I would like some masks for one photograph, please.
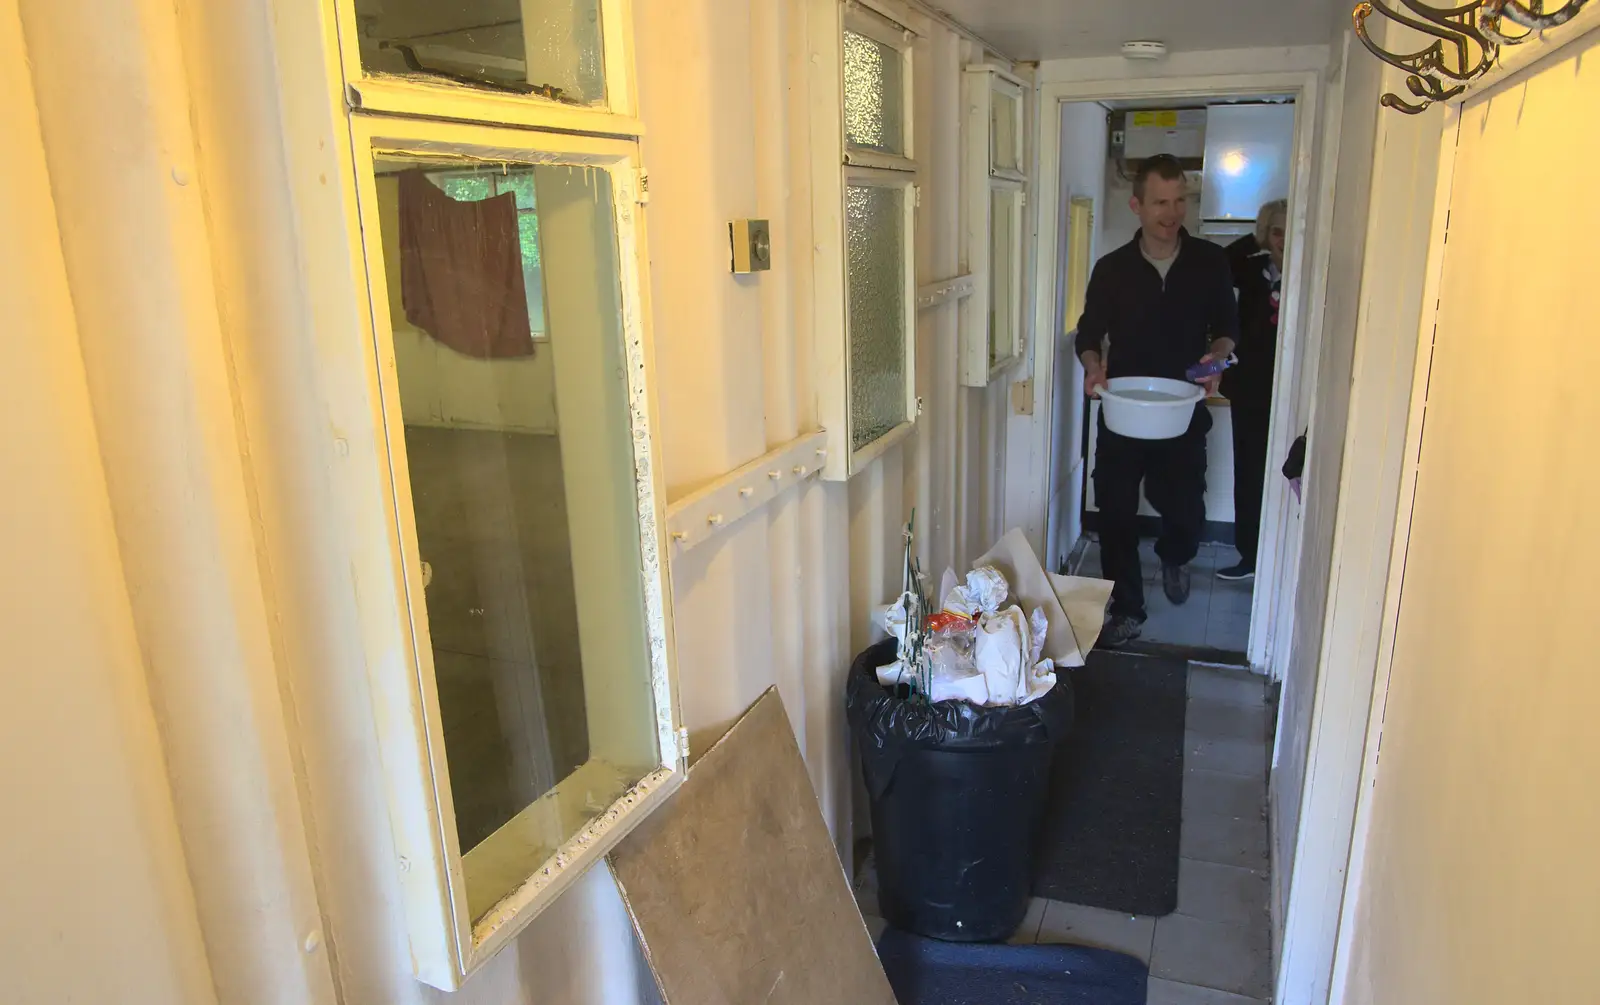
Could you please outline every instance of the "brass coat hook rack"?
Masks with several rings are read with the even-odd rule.
[[[1419,114],[1434,102],[1447,101],[1463,93],[1471,81],[1484,75],[1496,64],[1502,46],[1521,44],[1545,31],[1570,22],[1590,0],[1565,0],[1559,7],[1547,11],[1545,0],[1477,0],[1445,9],[1419,0],[1363,0],[1353,10],[1354,31],[1363,45],[1379,59],[1408,73],[1405,84],[1418,103],[1389,92],[1380,99],[1383,106],[1409,114]],[[1376,43],[1366,24],[1375,13],[1434,40],[1419,50],[1397,54]],[[1522,30],[1514,34],[1505,31],[1507,21]]]

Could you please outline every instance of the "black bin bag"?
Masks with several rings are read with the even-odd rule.
[[[876,668],[895,662],[897,643],[891,639],[867,649],[853,663],[847,686],[847,714],[861,759],[869,797],[882,917],[894,927],[926,937],[955,942],[1003,941],[1012,935],[1027,914],[1035,850],[1049,790],[1049,771],[1056,746],[1071,730],[1075,702],[1067,674],[1047,696],[1024,706],[983,708],[954,700],[927,706],[907,700],[903,686],[894,693],[877,683]]]

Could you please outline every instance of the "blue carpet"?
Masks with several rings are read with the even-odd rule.
[[[1145,1005],[1149,969],[1135,958],[1108,951],[1075,946],[1023,946],[954,944],[925,939],[891,929],[879,940],[879,954],[900,1005]]]

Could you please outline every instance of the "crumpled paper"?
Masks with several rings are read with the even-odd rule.
[[[1059,667],[1083,667],[1087,655],[1099,637],[1113,584],[1104,580],[1059,576],[1046,572],[1021,530],[1012,530],[976,563],[998,570],[1011,585],[1015,599],[1026,608],[1044,610],[1049,626],[1044,651]]]
[[[955,614],[975,620],[982,614],[992,614],[998,611],[1010,592],[1010,586],[1005,576],[998,570],[981,564],[968,573],[964,584],[948,589],[943,598],[943,611]],[[953,580],[953,575],[947,570],[946,576]]]
[[[984,556],[962,582],[948,568],[941,578],[942,612],[959,627],[929,632],[927,647],[931,701],[962,700],[985,706],[1028,704],[1048,693],[1057,683],[1057,668],[1081,666],[1099,636],[1113,584],[1102,580],[1047,574],[1021,532],[1012,530]],[[873,619],[887,634],[904,641],[907,624],[905,607],[900,603],[876,610]],[[878,680],[885,686],[916,683],[916,674],[897,662],[878,669]]]

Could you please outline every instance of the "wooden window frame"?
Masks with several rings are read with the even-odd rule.
[[[363,79],[354,38],[354,0],[325,0],[326,23],[340,43],[327,71],[342,87],[350,170],[344,179],[350,284],[364,291],[360,352],[339,357],[359,361],[365,372],[340,384],[363,389],[373,434],[350,437],[368,457],[344,447],[363,470],[382,471],[381,511],[362,517],[384,522],[389,549],[365,548],[351,564],[355,589],[395,615],[365,626],[364,644],[406,926],[416,979],[442,990],[455,991],[674,792],[687,774],[687,747],[673,669],[671,600],[666,570],[664,488],[655,436],[657,409],[648,313],[643,170],[632,98],[629,0],[603,0],[608,108],[574,108],[530,96],[511,96],[394,78]],[[509,856],[510,868],[527,875],[495,905],[474,920],[467,904],[468,865],[484,844],[464,856],[459,847],[417,545],[377,202],[374,155],[412,156],[432,161],[569,164],[606,172],[612,183],[612,222],[617,244],[622,336],[641,566],[639,571],[656,762],[639,782],[591,819],[547,858]],[[365,493],[348,504],[365,515],[375,507]],[[562,793],[557,789],[523,810],[535,812]],[[327,304],[328,319],[347,317],[337,304]]]
[[[974,292],[962,304],[960,329],[962,385],[985,388],[1024,357],[1023,274],[1026,267],[1027,174],[1023,171],[1026,83],[998,67],[985,64],[967,67],[963,74],[963,99],[965,110],[966,170],[964,174],[967,225],[965,234],[968,269],[974,280]],[[992,199],[996,191],[1017,192],[1012,249],[1012,275],[1005,285],[1012,304],[1012,330],[999,339],[991,339],[991,310],[996,283],[991,275],[993,238]],[[1013,98],[1015,110],[1013,132],[1017,169],[999,167],[994,156],[994,98],[1001,93]],[[998,352],[991,352],[992,344],[1004,347]]]
[[[346,102],[351,110],[386,114],[413,115],[445,120],[538,128],[599,135],[641,137],[644,131],[638,115],[632,36],[632,0],[600,0],[601,53],[606,84],[606,101],[596,106],[571,105],[534,95],[517,95],[397,75],[367,76],[362,66],[354,0],[324,0],[333,4]]]
[[[914,431],[920,408],[916,387],[917,278],[916,271],[916,213],[920,197],[920,166],[914,157],[916,133],[914,88],[918,48],[925,34],[916,30],[914,13],[893,0],[808,0],[811,59],[811,113],[815,302],[819,420],[829,436],[822,477],[832,481],[847,481]],[[897,187],[905,189],[903,245],[905,380],[905,420],[867,444],[855,448],[852,423],[845,200],[851,184]],[[848,29],[894,48],[903,56],[903,156],[849,145],[844,132],[843,34]]]

